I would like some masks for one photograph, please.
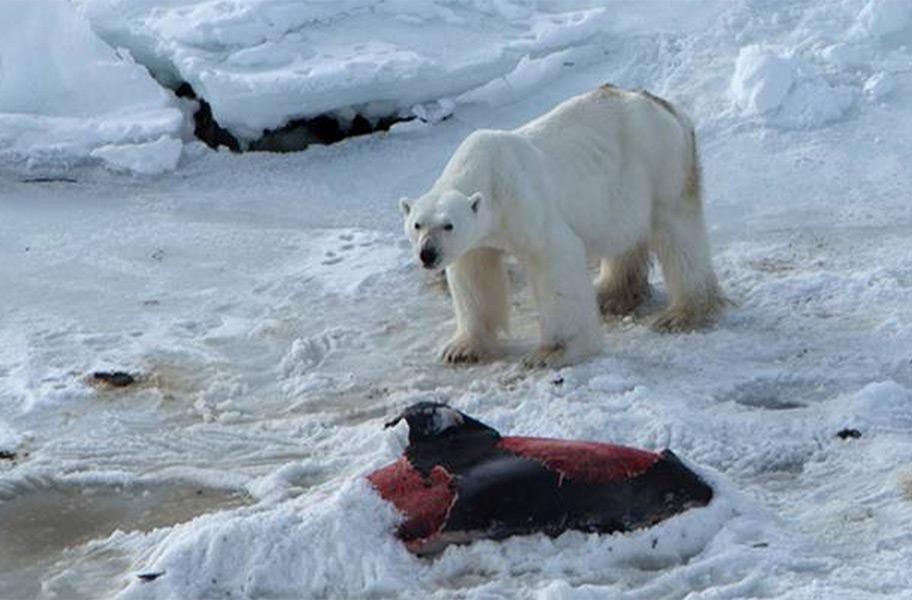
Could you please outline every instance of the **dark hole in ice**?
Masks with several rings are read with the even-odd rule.
[[[210,104],[204,99],[198,97],[190,84],[183,82],[173,92],[179,97],[198,101],[199,107],[194,116],[194,133],[196,137],[205,143],[211,148],[215,149],[224,145],[234,152],[239,152],[241,148],[237,138],[217,123],[213,117]]]
[[[97,371],[92,374],[93,381],[106,384],[115,387],[126,387],[133,384],[136,380],[134,376],[129,373],[122,371]]]
[[[235,152],[249,151],[288,152],[303,150],[313,144],[332,144],[347,138],[387,130],[395,123],[411,120],[416,117],[393,114],[372,120],[361,114],[357,114],[349,121],[327,114],[291,120],[282,127],[264,130],[259,138],[245,143],[219,124],[214,117],[210,104],[203,98],[198,95],[189,83],[183,82],[173,90],[178,97],[197,100],[199,107],[194,115],[194,135],[213,149],[224,146]]]
[[[17,458],[17,454],[15,452],[7,450],[0,450],[0,460],[14,460]]]
[[[413,117],[390,116],[378,119],[372,122],[362,115],[357,114],[350,123],[345,123],[330,115],[319,115],[312,118],[292,120],[282,127],[264,131],[260,138],[249,143],[248,151],[289,152],[302,150],[313,144],[333,144],[347,138],[388,130],[394,123],[409,120]]]

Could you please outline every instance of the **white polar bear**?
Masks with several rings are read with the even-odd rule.
[[[406,231],[422,265],[428,269],[445,269],[456,315],[457,331],[442,352],[445,362],[473,362],[494,356],[504,349],[497,336],[508,331],[509,288],[502,253],[515,255],[526,272],[539,313],[540,346],[525,359],[526,366],[561,366],[597,352],[601,338],[599,307],[604,314],[628,314],[649,294],[648,277],[651,250],[659,257],[670,298],[670,306],[652,324],[661,331],[686,330],[710,323],[725,303],[713,270],[700,192],[700,169],[692,124],[686,116],[664,100],[645,92],[632,92],[608,85],[560,104],[550,112],[513,131],[478,130],[465,138],[432,188],[415,201],[401,199]],[[587,266],[587,255],[601,259],[594,291]]]

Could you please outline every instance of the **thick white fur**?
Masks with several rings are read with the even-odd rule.
[[[504,251],[517,257],[527,274],[539,313],[541,345],[524,361],[531,366],[560,366],[596,352],[601,341],[600,312],[629,313],[648,293],[650,250],[659,257],[670,296],[670,307],[653,322],[658,329],[671,331],[696,327],[709,322],[724,304],[712,267],[700,195],[699,166],[691,122],[667,102],[644,92],[630,92],[606,85],[595,91],[568,100],[546,114],[513,131],[480,130],[465,138],[430,191],[413,202],[402,200],[406,228],[416,250],[430,249],[438,260],[428,268],[445,268],[456,315],[457,331],[442,353],[446,362],[473,362],[498,353],[498,334],[508,330],[509,289],[502,258]],[[587,269],[587,254],[602,260],[594,290]]]

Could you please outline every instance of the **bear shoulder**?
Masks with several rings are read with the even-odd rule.
[[[501,149],[517,142],[520,137],[514,132],[502,130],[486,129],[480,129],[469,134],[463,143],[463,146],[467,146],[480,151],[484,151],[488,149]]]
[[[517,132],[500,130],[483,129],[474,131],[463,142],[454,154],[451,160],[451,165],[482,164],[495,168],[500,168],[518,161],[528,161],[531,157],[530,141]]]

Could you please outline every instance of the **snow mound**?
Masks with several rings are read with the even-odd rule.
[[[912,20],[912,4],[907,0],[869,0],[858,14],[852,33],[859,37],[881,38],[902,31]]]
[[[103,159],[112,169],[131,171],[142,174],[158,174],[175,169],[181,155],[183,144],[180,140],[163,134],[158,140],[147,143],[120,145],[113,144],[100,147],[91,152],[91,156]]]
[[[789,59],[778,55],[757,45],[750,45],[740,50],[735,66],[735,70],[730,87],[730,94],[735,104],[746,114],[759,114],[769,112],[780,107],[791,89],[795,79],[795,68],[793,62]]]
[[[880,100],[889,95],[895,88],[895,79],[890,73],[884,72],[877,72],[866,80],[863,87],[863,91],[867,97],[874,101]]]
[[[538,56],[581,44],[606,29],[608,13],[604,7],[568,11],[556,3],[552,11],[538,10],[526,0],[489,2],[441,0],[430,2],[359,0],[302,3],[285,0],[198,0],[169,5],[156,0],[76,0],[99,33],[113,45],[128,47],[166,86],[186,81],[211,104],[214,118],[238,138],[249,141],[292,120],[336,112],[342,120],[360,114],[368,118],[387,116],[423,103],[457,95],[510,73],[524,56]]]
[[[126,53],[115,52],[92,32],[87,21],[65,0],[34,2],[27,0],[8,0],[0,4],[0,157],[12,161],[27,159],[30,166],[39,166],[46,162],[71,163],[85,157],[94,149],[111,144],[143,144],[166,135],[178,135],[183,125],[182,114],[169,94],[153,81],[144,68],[134,63]]]
[[[750,45],[740,49],[735,65],[735,70],[729,86],[729,95],[734,105],[746,116],[763,116],[771,125],[787,129],[810,129],[840,119],[854,103],[855,93],[847,86],[831,86],[812,65],[797,58],[784,55],[758,45]]]
[[[370,491],[366,481],[360,480],[343,485],[333,493],[325,490],[310,502],[292,501],[270,511],[252,509],[214,514],[173,529],[151,555],[147,570],[165,574],[153,582],[134,581],[119,597],[129,599],[184,598],[188,600],[215,596],[250,598],[337,597],[392,596],[407,581],[422,571],[423,567],[392,534],[398,518],[393,508]]]
[[[852,416],[852,422],[861,424],[875,431],[907,434],[912,428],[912,394],[910,390],[892,380],[869,383],[860,390],[843,399],[841,403],[844,407],[841,413]]]
[[[4,420],[0,419],[0,452],[13,453],[21,442],[21,436],[11,427],[7,424]]]
[[[808,129],[820,126],[841,119],[854,103],[855,94],[851,88],[844,86],[832,86],[817,75],[811,79],[800,82],[785,100],[774,122],[780,127],[792,129]]]

